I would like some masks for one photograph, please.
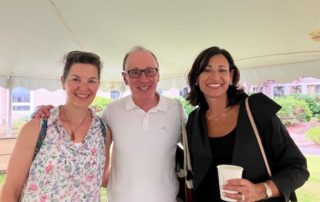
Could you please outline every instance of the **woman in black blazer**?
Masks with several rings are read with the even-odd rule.
[[[296,201],[294,191],[305,183],[309,176],[307,169],[306,159],[292,140],[284,126],[276,115],[277,112],[281,107],[261,93],[250,96],[249,103],[255,121],[259,130],[269,164],[273,174],[271,178],[269,177],[243,102],[247,96],[238,86],[240,74],[230,54],[225,50],[218,47],[210,47],[200,53],[194,62],[188,76],[188,80],[191,90],[187,98],[191,104],[198,107],[190,114],[187,124],[188,141],[193,171],[194,195],[194,201],[201,202],[221,201],[216,166],[222,164],[238,165],[244,168],[243,179],[230,179],[223,189],[237,192],[233,194],[224,192],[224,195],[237,201],[257,201],[261,200],[272,201]]]

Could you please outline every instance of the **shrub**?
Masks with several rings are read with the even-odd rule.
[[[299,100],[297,99],[293,96],[286,96],[282,97],[278,97],[274,99],[278,104],[282,106],[281,110],[278,113],[278,115],[285,125],[293,125],[298,121],[302,121],[306,122],[310,121],[311,117],[312,117],[312,113],[308,106],[308,104],[303,100]]]
[[[90,109],[93,109],[98,116],[101,116],[103,111],[106,107],[108,105],[113,101],[111,100],[113,99],[104,97],[96,96],[90,107],[92,108]]]
[[[313,141],[318,144],[320,144],[320,127],[313,127],[315,128],[311,128],[307,133],[307,138]]]
[[[304,100],[307,104],[312,113],[312,116],[315,117],[319,117],[320,115],[320,95],[306,95],[298,94],[293,96],[299,100]]]

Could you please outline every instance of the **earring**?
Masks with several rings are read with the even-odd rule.
[[[195,84],[197,87],[199,85],[198,81],[196,81]]]

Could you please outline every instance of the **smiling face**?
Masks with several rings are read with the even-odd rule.
[[[233,73],[232,69],[230,72],[230,69],[228,61],[222,54],[218,54],[218,55],[213,56],[209,59],[208,63],[205,68],[200,74],[198,78],[199,87],[206,99],[214,98],[218,98],[222,97],[227,98],[227,91],[231,82],[232,82]]]
[[[133,78],[129,76],[128,71],[133,70],[143,70],[153,68],[158,68],[158,64],[156,60],[152,55],[152,54],[147,51],[143,50],[139,50],[130,54],[127,58],[124,67],[125,72],[123,72],[123,77],[126,84],[129,85],[134,101],[147,100],[153,99],[156,95],[157,84],[159,81],[159,75],[158,71],[154,76],[146,76],[144,71],[139,78]]]
[[[64,90],[65,89],[67,96],[67,103],[77,108],[87,108],[91,104],[95,97],[99,86],[98,70],[96,66],[89,64],[78,63],[74,63],[71,67],[65,79],[62,77],[61,79]]]

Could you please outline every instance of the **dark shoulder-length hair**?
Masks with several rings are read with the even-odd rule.
[[[191,69],[188,74],[188,83],[190,88],[190,92],[188,94],[186,99],[194,106],[199,106],[202,108],[207,109],[208,105],[205,99],[204,95],[200,89],[198,83],[198,78],[200,74],[204,71],[211,57],[221,54],[226,58],[229,64],[230,70],[233,70],[232,84],[230,84],[228,90],[227,89],[228,101],[227,106],[231,106],[239,102],[245,94],[243,89],[239,87],[240,74],[239,70],[235,64],[233,59],[229,52],[224,49],[214,46],[208,48],[204,50],[198,55],[193,64]]]

